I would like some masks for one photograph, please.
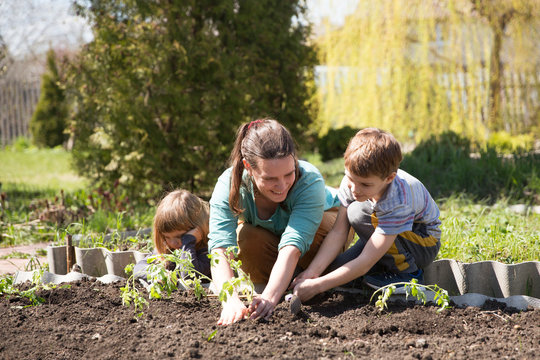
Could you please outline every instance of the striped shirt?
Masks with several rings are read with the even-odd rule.
[[[377,203],[370,200],[364,201],[371,206],[372,212],[376,215],[378,222],[375,232],[386,235],[398,234],[408,231],[412,231],[413,223],[420,223],[425,224],[428,234],[440,239],[441,235],[439,215],[440,215],[439,209],[426,188],[419,180],[399,168],[396,176],[385,192],[385,193]],[[348,187],[346,177],[344,177],[341,183],[338,195],[341,204],[345,207],[356,201],[351,191]]]

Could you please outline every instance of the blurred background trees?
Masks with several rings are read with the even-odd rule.
[[[540,2],[535,0],[267,0],[256,1],[164,0],[64,0],[49,3],[75,3],[64,23],[83,19],[92,36],[79,34],[48,45],[55,49],[58,74],[45,66],[44,55],[45,41],[30,41],[33,34],[50,31],[55,26],[38,25],[32,16],[46,0],[22,0],[18,2],[0,2],[0,11],[11,15],[0,18],[0,135],[2,146],[28,131],[30,118],[41,119],[41,125],[32,126],[34,141],[46,146],[63,142],[72,152],[78,173],[91,180],[94,187],[126,189],[132,197],[149,198],[166,189],[181,186],[206,196],[226,164],[238,124],[265,116],[274,117],[289,127],[304,152],[315,151],[324,161],[341,157],[350,137],[359,129],[371,125],[391,131],[408,151],[418,145],[417,156],[444,165],[449,142],[458,152],[494,155],[485,149],[520,154],[531,151],[540,138]],[[326,17],[312,29],[307,5],[327,2],[327,14],[347,2],[349,16],[337,23]],[[24,56],[13,45],[13,36],[4,37],[16,22],[27,22],[20,42],[27,51]],[[70,115],[61,132],[51,111],[67,109]],[[425,167],[427,174],[435,171],[424,162],[409,161],[407,166]],[[70,133],[70,141],[53,139],[53,134]],[[34,112],[40,89],[37,73],[41,76],[41,106]],[[74,42],[79,45],[61,50],[58,46]],[[463,160],[464,168],[472,168],[474,163]],[[466,171],[457,183],[466,184]],[[454,143],[447,139],[466,139]]]
[[[418,141],[450,130],[484,144],[493,134],[503,131],[512,135],[528,134],[530,138],[537,138],[540,131],[540,3],[535,0],[419,0],[403,1],[381,0],[358,0],[355,12],[347,17],[343,26],[337,27],[327,23],[322,35],[316,41],[321,66],[317,69],[320,76],[318,91],[320,111],[317,120],[316,129],[322,135],[331,128],[349,125],[354,127],[377,126],[390,130],[402,141]]]

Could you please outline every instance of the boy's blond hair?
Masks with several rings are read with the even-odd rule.
[[[402,159],[402,155],[400,146],[397,140],[389,133],[383,130],[376,128],[366,128],[361,130],[350,140],[344,156],[345,164],[345,168],[350,172],[357,176],[366,177],[373,175],[379,176],[381,179],[385,179],[393,173],[397,171]]]
[[[187,190],[179,189],[167,194],[160,202],[156,210],[153,223],[153,240],[156,251],[161,254],[169,253],[163,234],[175,231],[188,231],[197,227],[200,231],[203,237],[196,244],[196,249],[200,249],[204,246],[207,246],[209,229],[209,204]]]

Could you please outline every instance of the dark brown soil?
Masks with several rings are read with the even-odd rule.
[[[71,283],[71,287],[39,292],[46,300],[45,304],[32,307],[23,307],[29,303],[21,298],[0,298],[0,359],[147,359],[170,358],[235,359],[255,358],[296,359],[364,358],[389,359],[534,359],[540,352],[540,310],[518,312],[498,307],[495,303],[489,308],[455,308],[438,313],[436,307],[415,305],[411,303],[390,304],[388,311],[381,312],[368,303],[365,297],[348,293],[329,293],[320,296],[309,305],[304,305],[297,316],[290,314],[285,303],[279,305],[270,321],[244,321],[225,327],[215,325],[220,313],[220,306],[216,298],[208,298],[198,301],[192,296],[183,292],[174,293],[171,299],[151,301],[143,316],[137,319],[133,309],[121,305],[120,284],[108,285],[91,281]]]

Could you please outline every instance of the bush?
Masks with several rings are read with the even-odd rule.
[[[68,108],[65,97],[65,92],[61,84],[61,80],[56,62],[55,52],[51,49],[47,54],[47,72],[43,73],[40,98],[30,122],[30,129],[33,141],[35,145],[43,147],[54,147],[63,144],[67,139],[67,135],[65,131],[68,114]]]
[[[117,181],[130,192],[130,197],[150,197],[165,189],[180,187],[199,192],[211,188],[226,165],[239,123],[265,116],[274,117],[288,127],[296,139],[301,139],[311,120],[309,113],[310,92],[305,84],[313,79],[314,52],[307,44],[309,27],[293,19],[303,17],[304,10],[299,1],[257,1],[235,2],[223,0],[146,1],[90,0],[88,8],[81,6],[77,10],[88,17],[94,28],[94,40],[85,47],[70,72],[70,89],[74,102],[73,127],[75,138],[73,153],[78,171],[92,180],[96,186],[110,187]]]
[[[345,151],[351,138],[355,136],[355,135],[359,130],[349,126],[345,126],[338,129],[330,129],[327,134],[318,139],[317,142],[318,151],[321,156],[321,161],[326,161],[337,158],[343,157]]]
[[[476,156],[471,156],[471,141],[452,132],[447,132],[437,136],[433,136],[420,144],[410,153],[405,155],[401,167],[424,183],[433,197],[438,198],[451,196],[452,194],[465,192],[472,195],[474,199],[479,200],[484,199],[494,201],[498,199],[510,198],[514,201],[524,201],[530,203],[536,203],[540,201],[538,197],[539,184],[540,154],[514,155],[510,157],[506,156],[500,156],[494,148],[490,147],[482,151]]]
[[[499,153],[506,154],[523,153],[532,151],[534,146],[534,137],[530,134],[525,134],[513,136],[507,132],[501,131],[492,134],[489,139],[487,143],[487,147],[493,148]]]

